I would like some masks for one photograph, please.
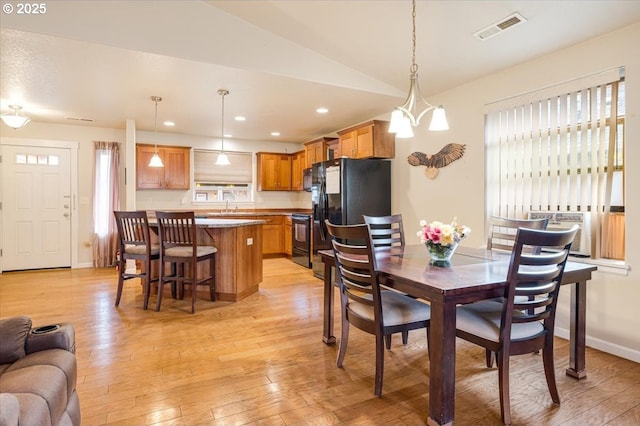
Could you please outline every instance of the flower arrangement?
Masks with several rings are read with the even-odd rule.
[[[458,243],[468,235],[472,231],[468,227],[461,225],[460,226],[455,219],[449,224],[443,223],[438,221],[428,222],[424,220],[420,221],[421,230],[416,234],[426,246],[433,260],[438,261],[448,261],[451,257]]]

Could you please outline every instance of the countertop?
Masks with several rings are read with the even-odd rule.
[[[198,218],[206,218],[227,217],[231,216],[234,217],[248,217],[281,216],[290,216],[294,214],[309,214],[308,212],[292,211],[261,211],[257,212],[243,211],[219,212],[204,211],[202,212],[195,211],[195,216]]]
[[[259,224],[263,224],[266,222],[263,220],[233,219],[221,219],[203,218],[197,217],[195,222],[198,227],[214,228],[235,227],[255,225]]]

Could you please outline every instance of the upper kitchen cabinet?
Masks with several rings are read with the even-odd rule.
[[[164,146],[157,146],[158,153],[163,162],[164,167],[149,167],[149,162],[155,151],[155,145],[136,144],[136,185],[137,189],[179,189],[186,190],[190,189],[190,147]]]
[[[257,191],[290,191],[292,188],[292,182],[291,178],[292,170],[292,154],[280,153],[257,152],[257,178],[258,180]]]
[[[335,138],[322,137],[318,139],[305,143],[305,168],[310,168],[314,163],[321,162],[328,160],[327,155],[328,145],[334,142]]]
[[[385,121],[373,120],[338,132],[339,140],[339,156],[351,158],[395,158],[395,135],[388,132],[389,122]]]
[[[304,150],[292,154],[291,176],[292,184],[292,191],[301,191],[304,189],[303,182],[303,171],[306,165],[305,154]]]

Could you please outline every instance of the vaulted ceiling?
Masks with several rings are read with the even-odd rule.
[[[216,90],[223,87],[231,92],[225,99],[225,132],[236,138],[260,141],[304,142],[388,112],[404,101],[408,90],[412,35],[410,0],[336,1],[52,1],[46,3],[46,12],[37,16],[4,11],[0,24],[0,90],[2,113],[8,112],[8,104],[20,104],[33,121],[124,128],[127,119],[134,119],[139,130],[154,130],[153,95],[164,97],[158,108],[158,119],[175,121],[174,128],[157,127],[161,131],[219,137],[221,130],[221,99]],[[421,89],[427,98],[496,71],[640,21],[640,1],[478,1],[464,1],[418,1],[416,10],[417,52]],[[481,42],[473,34],[517,12],[527,21]],[[321,115],[314,110],[319,107],[329,108],[329,113]],[[243,123],[232,120],[237,114],[247,117]],[[276,130],[281,136],[269,136]]]

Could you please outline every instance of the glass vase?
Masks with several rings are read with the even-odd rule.
[[[439,243],[426,242],[425,245],[430,256],[431,260],[431,264],[438,266],[450,266],[450,260],[456,249],[458,244],[455,242],[451,244],[447,245],[437,244]]]

